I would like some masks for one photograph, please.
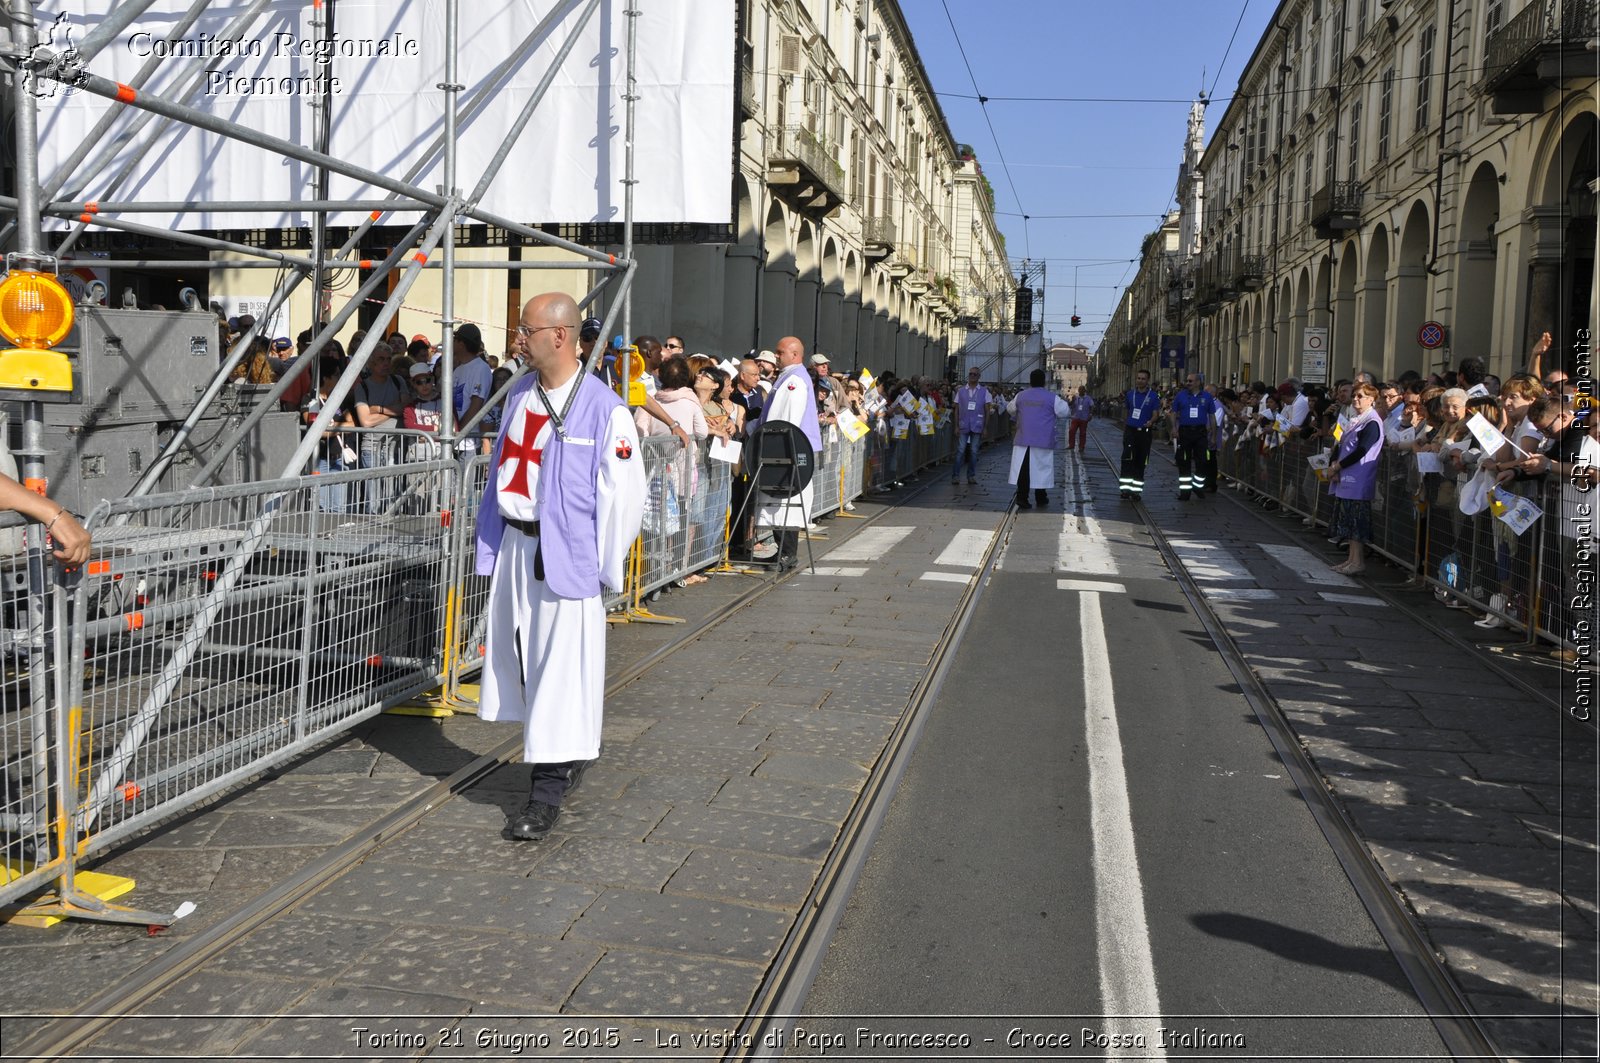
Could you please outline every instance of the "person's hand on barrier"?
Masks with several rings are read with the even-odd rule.
[[[72,515],[64,509],[49,522],[48,531],[53,543],[52,554],[57,561],[67,566],[79,566],[87,562],[90,555],[91,535]]]
[[[690,440],[687,431],[680,425],[674,424],[671,430],[672,434],[678,439],[679,443],[680,449],[685,450],[689,448],[690,444]]]

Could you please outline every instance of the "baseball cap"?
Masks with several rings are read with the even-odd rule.
[[[756,355],[755,361],[762,362],[776,366],[777,362],[776,354],[769,350],[763,350]]]
[[[597,318],[591,317],[583,320],[580,326],[580,339],[587,340],[598,338],[602,329],[602,322]]]
[[[293,346],[293,342],[286,336],[280,336],[273,340],[272,347],[275,350],[290,350]]]
[[[434,368],[431,363],[423,361],[418,361],[412,365],[409,371],[409,377],[414,378],[425,375],[431,376],[434,375]]]
[[[418,333],[412,337],[412,342],[432,343],[431,339],[427,335]]]
[[[830,359],[824,354],[819,352],[813,354],[810,359],[810,364],[814,366],[828,364],[830,363]]]

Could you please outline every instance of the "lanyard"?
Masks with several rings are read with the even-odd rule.
[[[541,382],[536,379],[534,385],[535,390],[550,419],[553,428],[558,438],[565,442],[563,414],[569,413],[578,389],[577,385],[581,383],[581,379],[576,382],[571,393],[564,404],[563,412],[558,414],[553,407]]]

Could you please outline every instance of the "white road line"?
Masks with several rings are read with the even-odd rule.
[[[1236,556],[1216,542],[1187,540],[1169,540],[1170,544],[1190,574],[1198,581],[1232,581],[1254,583],[1256,579]]]
[[[1061,533],[1058,540],[1059,571],[1073,574],[1115,576],[1119,574],[1118,566],[1110,550],[1107,538],[1096,519],[1087,515],[1065,514]]]
[[[1085,591],[1104,593],[1125,593],[1126,589],[1124,584],[1086,580],[1064,579],[1057,579],[1058,590]]]
[[[836,566],[819,566],[814,569],[802,569],[802,573],[823,576],[857,578],[867,575],[868,569],[864,567]]]
[[[937,558],[934,563],[938,565],[975,569],[981,562],[994,536],[993,532],[980,529],[965,529],[957,532],[950,543]]]
[[[828,559],[838,561],[874,561],[879,559],[889,550],[910,535],[915,529],[910,526],[882,526],[867,529],[858,533],[848,541],[828,552]]]
[[[1352,595],[1329,592],[1319,592],[1319,597],[1332,603],[1383,607],[1387,607],[1388,603],[1378,598],[1359,595]]]
[[[926,581],[956,583],[965,584],[971,579],[970,575],[965,574],[933,571],[929,571],[922,574],[919,578]]]
[[[1271,589],[1257,588],[1240,588],[1208,585],[1201,588],[1202,595],[1207,598],[1254,600],[1272,600],[1278,597],[1277,592]]]
[[[1151,1025],[1159,1024],[1162,1013],[1158,995],[1138,862],[1109,659],[1099,595],[1090,591],[1080,595],[1080,624],[1084,674],[1086,735],[1089,773],[1096,923],[1101,996],[1107,1034],[1123,1035],[1122,1044],[1136,1043],[1132,1035],[1143,1034],[1147,1048],[1111,1053],[1159,1059],[1167,1058]]]
[[[1300,547],[1287,545],[1261,544],[1261,548],[1271,556],[1310,583],[1329,586],[1354,587],[1359,586],[1348,577],[1331,571],[1326,562]]]

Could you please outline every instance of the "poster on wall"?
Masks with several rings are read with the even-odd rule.
[[[187,24],[188,0],[156,0],[99,52],[87,57],[86,71],[127,87],[126,98],[157,97],[304,148],[314,143],[316,108],[325,95],[331,102],[330,157],[429,190],[443,185],[443,155],[437,146],[444,127],[445,5],[441,0],[268,0],[254,19],[243,19],[244,4],[208,4]],[[479,0],[459,6],[457,184],[470,193],[547,73],[554,79],[480,202],[484,210],[519,222],[620,222],[623,202],[627,2],[601,0],[591,18],[572,0]],[[201,202],[304,200],[312,195],[316,169],[292,156],[161,117],[133,132],[146,112],[77,87],[39,83],[40,173],[48,188],[64,181],[63,199]],[[733,116],[734,0],[653,0],[638,7],[635,222],[727,224]],[[119,0],[40,0],[37,17],[47,48],[68,51],[119,5]],[[182,230],[306,226],[311,218],[302,211],[244,213],[223,208],[137,216],[144,223]],[[334,174],[329,188],[333,199],[379,199],[389,193],[354,176]],[[331,9],[335,36],[324,41],[311,23]],[[333,215],[334,224],[353,224],[367,218],[366,211]],[[525,39],[531,48],[521,62],[510,61]],[[93,135],[105,116],[114,118],[108,131]]]

